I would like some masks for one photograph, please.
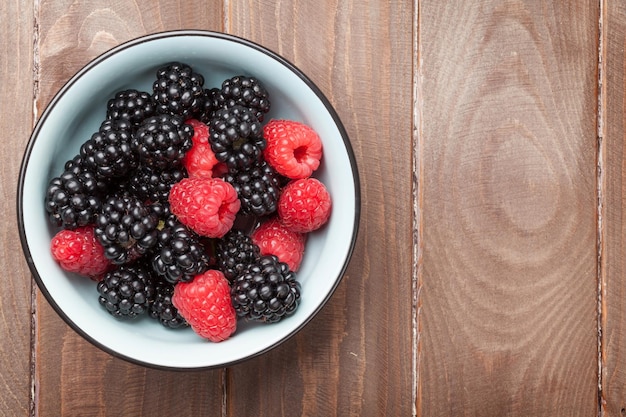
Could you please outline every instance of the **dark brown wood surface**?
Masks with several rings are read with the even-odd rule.
[[[319,2],[299,2],[297,7],[291,7],[291,2],[279,2],[280,7],[268,8],[265,4],[233,3],[229,23],[229,30],[246,36],[276,50],[308,73],[334,104],[353,141],[362,179],[362,213],[359,243],[345,278],[327,307],[293,340],[262,358],[235,367],[229,372],[227,404],[231,415],[275,416],[278,410],[273,404],[282,404],[282,415],[335,416],[411,415],[411,380],[412,376],[411,361],[411,121],[408,110],[411,100],[411,85],[412,7],[410,2],[381,2],[375,10],[363,7],[360,2],[323,1]],[[263,22],[276,22],[273,31],[265,31]],[[319,32],[319,36],[300,36],[306,31]],[[280,381],[278,390],[273,381]]]
[[[2,227],[0,231],[0,263],[3,271],[0,276],[0,371],[0,415],[28,415],[31,411],[31,386],[32,382],[31,347],[33,342],[31,316],[31,293],[33,286],[24,257],[14,256],[19,247],[15,199],[19,166],[23,149],[33,125],[33,31],[32,26],[33,2],[3,2],[0,6],[1,23],[0,32],[0,73],[6,84],[2,89],[0,104],[0,130],[2,138],[2,162],[0,170],[0,215]]]
[[[626,201],[626,108],[625,104],[626,78],[625,68],[626,58],[624,47],[626,40],[626,5],[619,2],[605,2],[603,15],[602,58],[603,83],[600,97],[602,120],[600,132],[602,159],[604,163],[600,180],[603,205],[600,215],[602,219],[601,247],[602,321],[601,357],[602,361],[602,404],[607,416],[626,416],[626,386],[625,382],[626,360],[624,356],[626,349],[626,212],[624,205]]]
[[[91,415],[199,415],[209,410],[221,410],[224,370],[183,374],[147,369],[109,356],[88,343],[63,323],[44,298],[38,292],[36,324],[37,331],[36,356],[37,409],[40,415],[76,416]],[[220,31],[223,26],[222,8],[218,4],[208,5],[203,2],[173,1],[133,3],[131,8],[127,2],[105,3],[97,1],[79,2],[52,1],[40,4],[38,14],[39,56],[39,89],[37,108],[40,113],[57,90],[78,70],[93,58],[119,43],[148,33],[186,27]]]
[[[242,416],[626,416],[626,276],[624,201],[626,193],[625,131],[626,5],[610,0],[547,2],[513,0],[443,1],[427,0],[215,1],[151,0],[136,2],[81,0],[18,0],[0,3],[0,73],[3,87],[0,102],[2,210],[0,304],[0,416],[206,415]],[[199,372],[170,372],[144,368],[107,355],[82,339],[57,316],[36,287],[18,250],[15,198],[20,159],[35,122],[57,90],[82,66],[114,45],[142,35],[168,29],[208,29],[246,37],[282,54],[309,75],[335,106],[350,136],[361,178],[362,210],[357,246],[344,278],[328,305],[300,333],[271,352],[229,368]]]
[[[597,409],[596,144],[598,3],[583,1],[538,6],[535,2],[506,1],[453,3],[423,1],[421,9],[420,47],[423,103],[422,115],[423,265],[421,297],[421,408],[423,416],[526,415],[594,415]]]

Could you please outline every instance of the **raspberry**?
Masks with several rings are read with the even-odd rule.
[[[231,229],[240,206],[240,202],[233,186],[220,178],[199,178],[195,177],[184,179],[172,186],[169,199],[171,212],[184,224],[200,235],[213,238],[222,237]]]
[[[219,162],[216,158],[214,153],[208,141],[209,135],[209,129],[207,125],[195,119],[189,119],[186,123],[192,126],[194,131],[192,139],[193,144],[190,150],[188,151],[183,159],[183,164],[187,171],[190,177],[195,177],[193,176],[208,178],[214,177],[213,173],[213,169]]]
[[[175,286],[172,302],[180,314],[198,335],[214,342],[219,342],[227,339],[235,332],[237,323],[237,316],[231,301],[229,284],[223,273],[217,270],[209,270],[204,273],[195,277],[193,281],[186,283],[181,282]]]
[[[93,227],[89,226],[85,226],[72,230],[61,230],[54,236],[51,242],[51,250],[53,257],[64,270],[88,277],[96,280],[110,268],[112,264],[105,256],[103,247],[96,239]]]
[[[310,127],[302,123],[289,120],[271,120],[264,127],[264,137],[267,142],[264,152],[264,156],[268,163],[279,173],[291,179],[308,178],[319,166],[322,155],[322,142],[318,134]]]
[[[303,233],[310,232],[319,228],[326,223],[329,218],[331,210],[331,197],[323,183],[314,178],[307,178],[292,181],[285,186],[278,203],[278,214],[284,226],[293,231]]]
[[[264,222],[253,232],[251,236],[253,243],[259,247],[261,256],[266,255],[274,255],[282,262],[286,263],[292,271],[297,272],[301,263],[303,256],[305,247],[306,235],[301,233],[295,232],[288,229],[280,222],[278,218],[274,217]]]

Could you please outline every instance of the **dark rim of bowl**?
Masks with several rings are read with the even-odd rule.
[[[62,319],[75,331],[85,339],[98,348],[114,356],[134,364],[162,370],[187,371],[215,369],[243,362],[270,351],[292,337],[308,324],[326,304],[333,294],[344,276],[355,247],[359,228],[361,204],[359,175],[355,156],[346,131],[338,115],[330,102],[314,82],[310,79],[291,62],[274,52],[252,41],[234,35],[217,32],[198,30],[174,30],[154,33],[127,41],[103,53],[88,63],[66,82],[49,103],[39,119],[30,137],[21,163],[17,194],[17,216],[20,239],[23,251],[30,270],[39,288],[48,302]],[[175,36],[196,36],[217,38],[245,45],[267,55],[287,68],[300,78],[317,96],[322,102],[331,116],[341,135],[350,161],[355,189],[355,213],[352,237],[348,252],[340,272],[327,296],[305,320],[296,328],[280,340],[264,349],[239,359],[217,365],[193,367],[181,367],[162,365],[143,361],[120,353],[102,344],[93,338],[84,330],[73,322],[58,305],[48,291],[34,264],[26,237],[24,226],[23,198],[24,194],[23,184],[29,159],[36,139],[42,126],[53,108],[59,100],[74,83],[94,66],[123,50],[142,43]]]

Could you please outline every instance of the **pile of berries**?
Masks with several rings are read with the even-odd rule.
[[[102,309],[118,319],[153,318],[169,329],[191,327],[198,335],[214,342],[225,340],[235,332],[238,319],[274,323],[294,313],[300,303],[301,287],[296,275],[302,261],[307,235],[327,223],[331,212],[331,198],[324,184],[312,176],[322,159],[322,140],[312,128],[295,120],[263,119],[270,109],[269,93],[257,78],[240,75],[224,80],[220,88],[204,86],[205,77],[183,62],[173,62],[158,68],[151,92],[130,89],[117,92],[107,103],[106,114],[98,131],[82,144],[79,152],[65,164],[63,172],[49,181],[44,204],[51,223],[59,229],[51,243],[52,256],[65,271],[93,279]]]

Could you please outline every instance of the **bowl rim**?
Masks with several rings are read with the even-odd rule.
[[[198,371],[225,367],[246,361],[274,349],[291,338],[306,326],[328,302],[341,282],[352,257],[356,244],[360,222],[361,201],[360,178],[355,155],[345,128],[332,104],[317,85],[294,64],[274,51],[251,40],[231,34],[207,30],[169,30],[148,34],[125,41],[96,56],[77,71],[54,95],[37,121],[25,148],[20,167],[16,197],[18,230],[22,250],[33,278],[47,301],[68,326],[90,343],[99,349],[113,356],[134,364],[154,369],[174,371]],[[40,131],[47,118],[63,95],[86,73],[93,67],[120,52],[142,43],[180,36],[192,36],[216,38],[241,44],[265,54],[298,76],[320,100],[333,120],[342,138],[350,164],[354,184],[355,200],[355,208],[353,230],[350,243],[344,262],[336,279],[327,295],[301,324],[276,342],[261,350],[234,360],[215,365],[192,367],[181,367],[158,364],[127,356],[95,340],[90,334],[75,323],[60,307],[49,292],[35,265],[29,246],[24,225],[24,210],[23,206],[24,190],[24,182],[31,154]]]

